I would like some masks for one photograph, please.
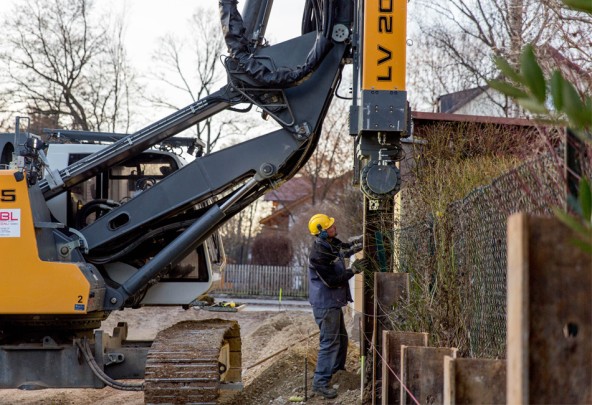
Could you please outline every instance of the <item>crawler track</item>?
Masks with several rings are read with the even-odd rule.
[[[204,321],[188,321],[179,323],[159,333],[153,343],[147,357],[145,376],[145,403],[150,404],[216,404],[220,393],[221,374],[225,382],[240,382],[241,368],[240,345],[240,330],[237,322],[216,319]],[[229,350],[226,363],[226,372],[222,374],[219,361],[221,347],[227,343]]]

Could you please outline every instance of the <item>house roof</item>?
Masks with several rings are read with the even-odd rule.
[[[303,176],[297,176],[283,183],[280,187],[265,194],[264,199],[265,201],[288,202],[299,200],[303,197],[311,195],[313,186],[310,180]],[[332,186],[330,185],[335,182],[335,179],[319,178],[318,177],[316,187],[318,191]]]
[[[456,111],[481,94],[488,88],[486,87],[478,87],[447,94],[438,97],[439,111],[441,113],[452,113]]]
[[[312,185],[308,179],[299,175],[285,182],[279,187],[265,194],[264,199],[266,201],[293,201],[298,200],[305,196],[310,196]]]
[[[578,74],[583,75],[590,75],[592,72],[585,70],[580,66],[564,56],[559,50],[548,44],[546,44],[541,47],[541,51],[544,57],[550,58],[554,60],[558,64],[564,66]]]
[[[276,189],[266,194],[264,198],[265,201],[279,202],[271,214],[259,221],[264,225],[271,225],[277,220],[283,217],[290,216],[296,209],[304,204],[310,204],[313,196],[312,189],[312,185],[309,179],[303,176],[298,176],[289,180]],[[351,175],[351,171],[332,179],[322,178],[317,178],[317,190],[322,190],[327,187],[332,190],[336,188],[342,188],[346,181]]]
[[[259,222],[264,225],[269,224],[280,217],[289,216],[294,208],[299,206],[305,203],[311,198],[310,194],[305,196],[286,205],[286,206],[276,210],[271,214],[266,217],[262,218]]]
[[[505,117],[483,116],[446,113],[432,113],[428,112],[412,111],[412,116],[414,128],[421,126],[431,125],[436,122],[449,122],[487,124],[493,124],[513,126],[536,127],[537,123],[532,120],[524,118],[509,118]]]

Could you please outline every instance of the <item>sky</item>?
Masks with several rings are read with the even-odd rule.
[[[219,0],[95,0],[95,8],[107,13],[120,13],[125,10],[126,20],[126,41],[128,53],[135,67],[139,69],[149,64],[158,39],[168,33],[175,33],[187,25],[187,21],[198,7],[217,9]],[[275,43],[297,36],[300,29],[302,11],[304,6],[304,0],[275,0],[269,22],[266,36]],[[12,5],[25,4],[20,0],[0,0],[0,15],[11,10]],[[237,8],[241,11],[245,2],[240,0]]]
[[[102,13],[117,15],[124,15],[126,28],[125,37],[127,55],[136,73],[144,80],[150,80],[150,70],[154,65],[153,59],[159,38],[171,33],[182,36],[188,27],[188,22],[191,16],[198,7],[218,9],[218,0],[94,0],[95,7]],[[299,35],[303,8],[305,0],[274,0],[271,16],[267,28],[266,37],[272,44],[280,42]],[[25,0],[0,0],[0,15],[10,11],[13,5],[19,6],[25,4]],[[246,0],[239,0],[238,8],[241,12]],[[184,105],[189,102],[183,101],[182,103],[176,102],[177,105]]]
[[[125,8],[127,17],[127,26],[126,37],[129,54],[135,64],[142,65],[149,63],[152,52],[159,38],[168,33],[174,33],[184,26],[196,8],[200,7],[217,9],[219,0],[96,0],[96,5],[101,8],[114,10],[118,12]],[[298,35],[300,27],[302,11],[304,4],[304,0],[275,0],[267,30],[267,38],[273,38],[274,42],[282,41]],[[241,12],[244,1],[238,3],[238,8]]]
[[[144,84],[151,88],[155,86],[169,98],[168,90],[161,87],[156,83],[150,82],[150,73],[154,63],[153,59],[159,38],[171,33],[181,37],[187,32],[189,25],[189,20],[196,9],[200,7],[213,9],[217,14],[218,0],[94,0],[94,5],[98,13],[113,16],[123,15],[125,23],[125,41],[127,54],[133,68]],[[267,28],[266,37],[272,44],[292,38],[300,34],[301,18],[305,0],[275,0]],[[21,7],[27,3],[23,0],[0,0],[0,17],[10,12],[13,6]],[[152,110],[148,113],[136,115],[137,121],[133,126],[141,126],[147,119],[154,119],[154,116],[163,116],[171,112]],[[170,94],[173,104],[183,106],[189,103],[184,97],[181,101],[175,101],[179,94]],[[239,0],[238,9],[242,12],[245,1]]]

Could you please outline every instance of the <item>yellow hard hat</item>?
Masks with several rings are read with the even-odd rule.
[[[318,235],[322,230],[326,230],[332,226],[335,222],[334,218],[328,216],[324,214],[315,214],[310,218],[308,225],[309,230],[312,235]]]

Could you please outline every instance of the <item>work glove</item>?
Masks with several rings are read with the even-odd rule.
[[[351,268],[351,269],[354,274],[358,274],[369,268],[369,264],[368,260],[364,258],[365,259],[359,259],[353,262]]]
[[[355,236],[348,239],[349,242],[354,245],[358,245],[363,243],[363,235],[357,235],[359,236]]]
[[[363,236],[361,235],[349,239],[350,246],[350,250],[354,253],[356,253],[362,250],[363,248]]]

